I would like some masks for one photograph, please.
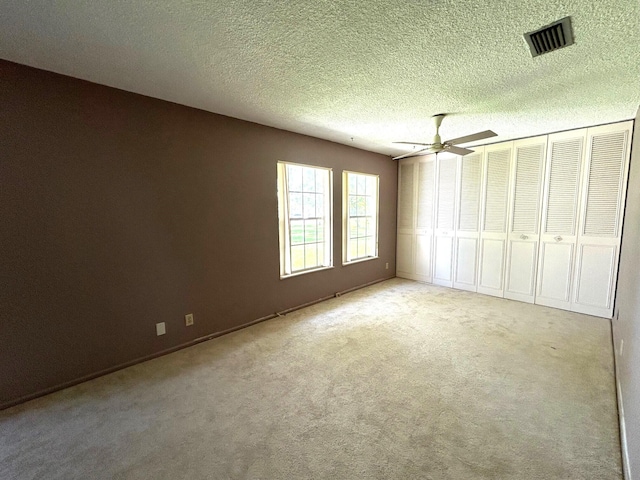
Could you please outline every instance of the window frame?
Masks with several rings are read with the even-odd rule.
[[[282,161],[277,161],[277,189],[278,207],[280,279],[288,278],[314,272],[333,268],[333,168]],[[299,218],[290,217],[291,208],[290,193],[300,194],[304,197],[305,193],[317,195],[318,179],[313,191],[306,192],[303,185],[300,191],[289,191],[290,183],[288,186],[288,166],[307,168],[326,173],[326,178],[322,180],[324,184],[323,201],[323,215],[306,218],[304,214]],[[292,220],[308,221],[309,220],[322,221],[323,238],[321,242],[308,242],[304,238],[302,243],[294,243],[291,224]],[[323,245],[323,257],[321,261],[316,253],[317,265],[312,267],[293,270],[293,260],[292,247],[302,245],[308,245],[312,244]],[[317,213],[317,206],[314,201],[315,208]]]
[[[342,265],[344,266],[371,260],[379,259],[379,196],[380,175],[346,170],[343,170],[343,174],[342,178],[343,184],[343,204],[342,211],[343,223],[342,227],[343,231],[342,238]],[[374,203],[375,211],[374,215],[357,216],[353,217],[350,215],[349,202],[349,196],[354,194],[350,194],[349,183],[349,175],[356,175],[375,179],[375,198]],[[366,256],[351,258],[349,247],[350,247],[350,231],[349,227],[350,219],[355,218],[364,218],[373,218],[375,232],[374,237],[374,252],[367,251]],[[365,238],[368,236],[358,236],[355,238]]]

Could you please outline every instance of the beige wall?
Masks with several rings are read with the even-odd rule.
[[[168,349],[340,291],[394,275],[397,166],[388,157],[309,137],[229,118],[0,60],[0,219],[0,407],[44,390]],[[278,159],[334,168],[334,269],[283,280],[279,279],[276,167]],[[380,175],[380,259],[341,267],[341,193],[343,169]],[[167,334],[158,338],[155,334],[155,322],[167,323]],[[184,328],[184,314],[195,314],[195,326]]]
[[[640,108],[635,123],[629,178],[622,242],[620,266],[616,302],[616,312],[619,316],[618,320],[613,319],[613,325],[618,379],[624,413],[629,464],[633,479],[640,479],[640,132],[638,128],[640,121]],[[621,342],[625,343],[621,354]]]

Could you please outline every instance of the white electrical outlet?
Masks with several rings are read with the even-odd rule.
[[[194,318],[193,314],[189,314],[185,315],[185,325],[188,326],[192,326],[194,322]]]
[[[385,269],[388,269],[389,268],[389,264],[388,261],[385,265]]]
[[[157,336],[163,335],[166,334],[166,327],[165,322],[161,322],[156,324],[156,332]]]

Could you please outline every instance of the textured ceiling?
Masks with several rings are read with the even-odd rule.
[[[2,58],[198,108],[388,154],[406,152],[391,143],[397,140],[430,141],[433,131],[429,117],[435,113],[450,112],[441,129],[443,140],[491,128],[499,134],[495,141],[633,118],[640,102],[640,2],[636,0],[512,0],[481,2],[474,0],[397,0],[393,1],[275,0],[3,0],[0,10],[0,54]],[[532,59],[522,35],[568,15],[572,17],[576,45]]]

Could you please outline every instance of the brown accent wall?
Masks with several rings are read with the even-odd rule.
[[[620,398],[624,411],[624,424],[626,428],[627,449],[629,458],[629,468],[633,476],[627,478],[640,479],[640,247],[640,108],[635,120],[625,213],[621,248],[620,267],[617,290],[614,320],[612,320],[616,358],[617,376]],[[621,352],[621,341],[625,342]]]
[[[0,60],[0,407],[54,387],[277,312],[382,278],[395,276],[396,164],[384,156],[123,91]],[[282,160],[334,168],[334,269],[279,280],[276,162]],[[341,267],[341,194],[343,169],[380,174],[380,259]],[[155,333],[156,322],[167,322],[167,335],[157,337]],[[184,327],[184,314],[195,314],[195,326]]]

